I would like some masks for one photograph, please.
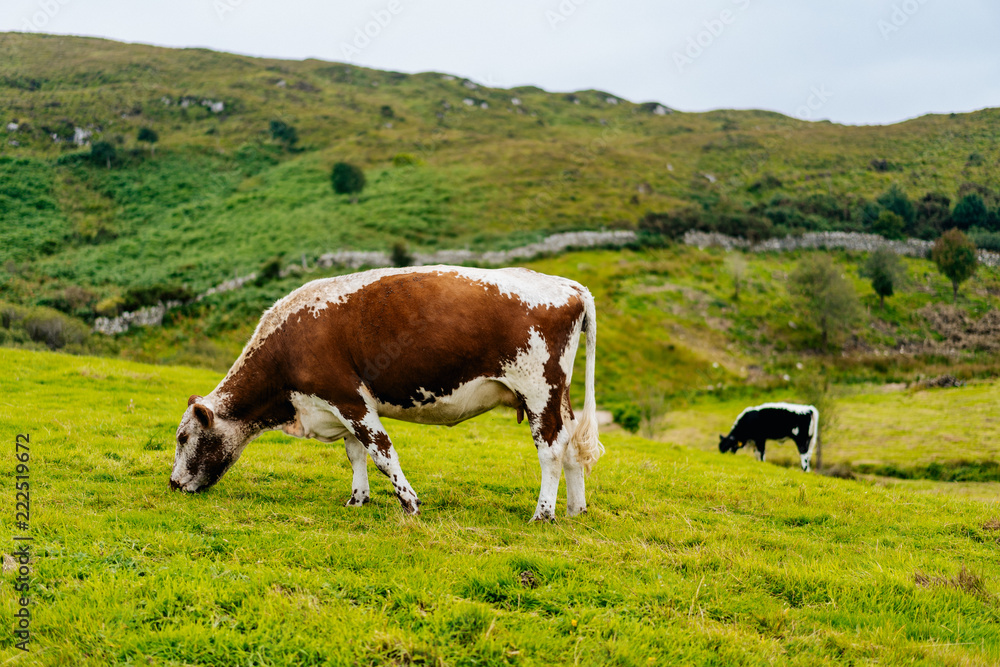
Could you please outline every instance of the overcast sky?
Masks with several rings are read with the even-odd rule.
[[[555,92],[597,88],[637,102],[654,100],[687,112],[723,108],[764,108],[799,117],[849,123],[889,123],[933,112],[967,111],[1000,105],[1000,1],[988,0],[712,0],[701,2],[670,0],[164,0],[2,0],[0,29],[86,35],[168,46],[197,46],[246,54],[298,59],[312,57],[407,72],[434,70],[461,75],[488,85],[503,87],[532,84]]]

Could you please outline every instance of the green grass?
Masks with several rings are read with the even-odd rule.
[[[420,517],[405,518],[382,480],[373,476],[373,503],[359,510],[342,507],[351,474],[342,447],[269,435],[254,443],[224,480],[208,493],[188,497],[167,490],[175,426],[188,394],[208,391],[220,377],[209,371],[0,349],[0,375],[5,378],[0,423],[5,443],[24,430],[32,433],[32,532],[36,539],[33,588],[33,653],[22,657],[5,637],[0,659],[20,664],[437,664],[990,664],[1000,660],[996,575],[997,505],[807,475],[791,470],[611,433],[603,438],[609,450],[588,481],[590,514],[550,525],[527,525],[537,494],[537,464],[527,429],[501,410],[452,429],[390,423],[405,471],[424,501]],[[13,613],[13,598],[3,596],[4,615]]]

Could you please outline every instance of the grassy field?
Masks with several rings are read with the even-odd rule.
[[[995,504],[827,478],[701,451],[686,437],[671,445],[610,432],[603,438],[609,451],[589,479],[590,514],[548,525],[527,525],[537,494],[538,468],[526,426],[517,426],[512,413],[499,411],[452,429],[390,424],[406,473],[424,501],[420,517],[404,518],[385,484],[373,477],[373,502],[361,510],[344,508],[350,472],[342,447],[269,435],[254,443],[216,489],[190,497],[167,491],[175,427],[189,394],[207,392],[220,377],[211,371],[0,349],[0,432],[12,459],[14,433],[31,432],[32,528],[35,543],[32,653],[20,654],[5,634],[0,659],[5,664],[267,665],[350,664],[540,665],[547,664],[873,664],[986,665],[1000,662],[998,549],[1000,508]],[[910,408],[903,398],[889,395],[879,405],[885,417]],[[5,617],[15,609],[7,591],[2,598]],[[3,521],[3,542],[11,545],[10,522]]]

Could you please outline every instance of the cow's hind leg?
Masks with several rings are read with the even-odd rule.
[[[353,435],[347,435],[344,440],[346,452],[353,470],[352,491],[351,496],[344,505],[349,506],[361,506],[369,502],[370,498],[369,485],[367,470],[367,453],[363,444]]]
[[[572,517],[587,512],[585,486],[585,474],[583,466],[579,463],[575,449],[571,446],[567,446],[563,456],[563,468],[565,472],[567,499],[567,516]]]
[[[565,453],[569,439],[569,432],[558,407],[550,404],[540,414],[529,413],[533,438],[536,446],[541,470],[541,484],[537,506],[531,521],[550,521],[555,519],[555,509]]]

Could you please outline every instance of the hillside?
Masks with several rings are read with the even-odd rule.
[[[0,298],[21,303],[57,303],[69,289],[91,319],[99,303],[142,286],[199,291],[235,274],[250,273],[277,256],[293,261],[344,248],[384,249],[401,240],[414,249],[442,247],[509,247],[548,230],[632,226],[646,213],[668,211],[694,203],[718,216],[766,208],[777,229],[854,224],[851,211],[898,183],[914,201],[931,191],[954,201],[962,194],[980,191],[992,206],[998,181],[996,140],[1000,111],[922,118],[888,127],[852,127],[800,121],[769,112],[662,113],[668,107],[625,101],[598,91],[549,93],[536,88],[495,89],[440,73],[408,75],[318,61],[279,61],[192,49],[177,50],[83,38],[7,33],[0,36],[0,254]],[[356,202],[331,192],[329,166],[342,159],[364,167],[370,184]],[[267,129],[275,119],[297,129],[298,143],[286,146]],[[117,150],[114,161],[91,160],[88,145],[107,141]],[[142,127],[158,133],[156,147],[136,141]]]
[[[608,452],[588,480],[589,515],[548,525],[527,525],[537,490],[537,464],[525,424],[518,427],[512,412],[498,411],[451,429],[389,423],[407,475],[424,499],[420,517],[404,518],[383,479],[372,477],[373,503],[361,509],[341,507],[351,475],[342,447],[270,434],[255,442],[216,488],[192,497],[167,490],[174,432],[188,394],[207,391],[221,376],[204,370],[0,349],[0,375],[18,407],[0,401],[0,427],[10,443],[15,433],[31,432],[32,635],[32,664],[315,664],[322,661],[363,664],[728,664],[848,664],[987,665],[1000,661],[995,558],[1000,521],[994,505],[823,477],[629,436],[604,434]],[[5,641],[0,659],[16,663],[18,651]],[[5,595],[1,604],[8,619],[14,612],[14,596]],[[5,521],[2,540],[11,545],[11,525]]]

